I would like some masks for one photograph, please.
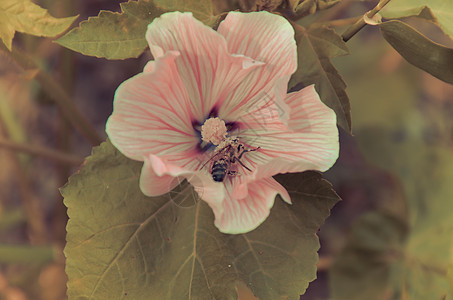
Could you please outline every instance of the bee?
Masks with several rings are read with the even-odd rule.
[[[243,164],[241,160],[240,160],[245,153],[257,150],[261,148],[259,147],[252,149],[246,149],[244,145],[239,142],[238,138],[234,137],[227,137],[220,143],[214,151],[214,155],[207,161],[203,165],[201,169],[205,166],[211,161],[213,161],[210,172],[213,180],[217,182],[223,182],[227,175],[232,176],[238,175],[236,170],[232,170],[232,166],[237,162],[247,170],[250,171],[252,170]]]

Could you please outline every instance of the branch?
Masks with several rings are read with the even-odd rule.
[[[38,156],[41,156],[48,159],[57,161],[64,164],[76,166],[82,164],[83,158],[73,155],[51,149],[45,147],[33,145],[29,145],[15,142],[0,138],[0,147],[4,147],[13,150],[24,152]]]
[[[63,88],[59,84],[55,82],[53,78],[38,67],[36,63],[26,54],[15,48],[10,52],[3,43],[0,42],[0,50],[4,52],[9,57],[25,70],[37,70],[35,77],[43,89],[54,101],[65,117],[74,127],[78,129],[85,138],[93,145],[98,145],[103,141],[97,133],[93,126],[91,124],[83,115],[74,104],[71,98]]]
[[[44,214],[42,210],[42,202],[34,192],[32,191],[29,177],[24,170],[16,154],[12,151],[7,151],[6,155],[13,169],[12,175],[15,179],[17,183],[17,192],[19,193],[25,213],[27,217],[29,239],[32,244],[44,244],[47,240],[47,231]],[[2,119],[0,117],[0,136],[4,134],[1,129],[5,127]]]
[[[374,15],[380,11],[383,7],[391,1],[392,0],[380,0],[378,4],[373,9],[368,12],[359,20],[354,24],[347,29],[342,35],[343,40],[346,42],[350,39],[364,27],[367,25],[364,18],[365,16],[371,19]]]

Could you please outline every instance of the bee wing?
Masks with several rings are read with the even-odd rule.
[[[200,167],[200,171],[202,169],[211,161],[216,157],[225,152],[226,148],[230,147],[230,145],[227,145],[216,153]]]

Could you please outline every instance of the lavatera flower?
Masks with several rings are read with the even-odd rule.
[[[322,103],[313,85],[292,93],[286,94],[289,78],[298,65],[293,27],[282,17],[266,12],[243,13],[230,12],[216,31],[196,20],[191,13],[170,12],[162,15],[149,25],[146,35],[154,60],[146,65],[143,72],[123,82],[115,93],[114,110],[107,123],[106,130],[113,145],[129,158],[144,162],[140,178],[140,189],[147,196],[157,196],[168,192],[186,178],[201,198],[209,204],[215,214],[215,225],[223,233],[243,233],[253,230],[267,218],[278,193],[285,202],[292,203],[289,194],[272,176],[281,173],[329,169],[337,159],[339,148],[335,113]]]

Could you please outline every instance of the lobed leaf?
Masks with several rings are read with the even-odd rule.
[[[28,0],[0,0],[0,38],[10,51],[12,48],[12,41],[16,31],[37,36],[53,37],[65,31],[73,22],[78,16],[63,18],[54,18],[44,9]]]
[[[101,11],[97,17],[91,17],[87,20],[80,23],[79,27],[75,28],[59,39],[58,38],[57,43],[72,50],[86,55],[111,59],[122,59],[138,57],[144,50],[147,46],[145,35],[148,26],[152,21],[155,18],[166,12],[175,10],[180,11],[191,11],[199,19],[209,26],[213,26],[218,20],[219,16],[212,16],[212,4],[210,0],[198,1],[181,1],[175,0],[171,1],[153,0],[130,0],[129,2],[120,4],[122,12],[118,13],[107,11]]]
[[[432,41],[410,26],[398,20],[385,22],[380,24],[379,27],[386,41],[410,63],[419,68],[444,81],[453,84],[453,49],[442,46]]]
[[[97,17],[91,17],[87,20],[80,23],[79,27],[75,28],[56,41],[61,45],[72,50],[86,55],[111,59],[123,59],[137,57],[142,53],[147,46],[145,35],[148,24],[155,18],[161,15],[164,11],[158,8],[151,2],[144,0],[134,1],[132,0],[126,3],[121,3],[121,13],[117,13],[108,11],[101,11]]]
[[[255,230],[249,233],[238,236],[230,236],[228,244],[232,245],[231,251],[233,251],[235,259],[234,265],[240,277],[260,300],[291,299],[298,300],[300,295],[305,293],[309,283],[316,278],[316,265],[318,258],[316,253],[319,248],[319,242],[316,233],[326,218],[330,214],[330,210],[339,199],[338,195],[333,191],[331,186],[318,172],[305,172],[294,174],[279,175],[275,177],[290,193],[293,204],[288,205],[279,199],[275,203],[267,220]]]
[[[453,240],[451,241],[450,252],[450,260],[448,265],[447,274],[448,282],[449,280],[450,289],[453,290]]]
[[[420,16],[431,20],[439,24],[443,31],[453,39],[453,0],[428,0],[430,1],[422,0],[392,0],[386,5],[380,13],[382,15],[386,18],[399,18],[411,16]]]
[[[129,160],[117,151],[110,143],[106,142],[93,150],[93,154],[77,174],[73,175],[62,191],[68,210],[69,219],[66,249],[69,299],[237,299],[236,286],[239,280],[244,281],[261,300],[286,298],[298,299],[315,277],[319,243],[315,233],[328,215],[331,207],[338,201],[338,197],[327,182],[314,172],[279,177],[280,181],[288,184],[294,204],[290,206],[278,199],[268,219],[254,231],[240,235],[228,235],[220,233],[214,226],[213,213],[205,202],[199,200],[191,187],[183,184],[175,190],[163,196],[150,198],[140,192],[138,185],[141,163]]]
[[[311,28],[307,30],[301,26],[295,25],[295,36],[298,47],[298,67],[291,79],[289,85],[290,90],[298,85],[307,86],[315,83],[315,87],[324,103],[336,112],[338,124],[347,131],[351,133],[351,123],[350,102],[345,90],[346,84],[331,62],[329,58],[348,54],[349,51],[345,43],[335,31],[327,27],[319,27]]]

